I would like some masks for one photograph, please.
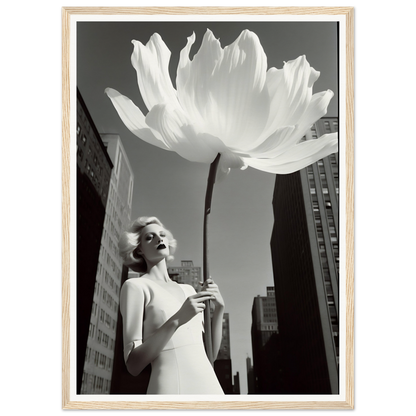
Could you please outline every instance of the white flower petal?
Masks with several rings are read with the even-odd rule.
[[[313,69],[309,64],[305,56],[300,56],[299,58],[285,63],[283,69],[279,70],[272,68],[267,72],[266,85],[271,101],[269,122],[266,131],[267,135],[284,126],[299,124],[303,115],[307,109],[311,100],[313,83],[319,78],[319,72]],[[313,122],[319,118],[318,116]]]
[[[211,31],[207,30],[205,34],[200,48],[191,61],[189,55],[191,47],[195,41],[195,34],[189,37],[186,45],[181,52],[178,66],[177,79],[176,79],[178,99],[182,107],[188,114],[193,123],[198,125],[202,131],[208,131],[211,133],[217,133],[212,127],[211,120],[218,115],[212,114],[213,110],[217,111],[216,104],[211,100],[210,91],[212,80],[212,74],[218,62],[222,57],[223,51],[218,40],[213,35]]]
[[[331,133],[320,137],[319,139],[311,140],[297,144],[281,155],[275,158],[270,159],[246,158],[243,159],[248,166],[267,172],[277,174],[286,174],[295,172],[329,155],[338,151],[338,133]]]
[[[146,124],[144,115],[138,107],[127,97],[121,94],[117,91],[111,88],[107,88],[105,92],[111,100],[122,121],[132,133],[144,141],[163,149],[170,150],[165,144],[160,136],[155,135]]]
[[[299,131],[298,133],[300,137],[303,137],[308,129],[318,120],[324,116],[327,112],[328,106],[334,94],[331,90],[327,90],[313,95],[308,107],[302,117],[301,122],[299,126]]]
[[[213,70],[209,85],[210,110],[207,114],[207,125],[211,133],[217,136],[228,146],[244,146],[258,136],[263,129],[267,120],[269,108],[269,97],[264,85],[266,77],[267,59],[257,35],[245,29],[234,43],[224,48],[223,55],[217,51],[218,61]],[[210,54],[200,56],[209,59]]]
[[[205,163],[212,163],[216,156],[224,147],[221,141],[217,138],[205,133],[199,133],[189,122],[184,114],[175,107],[168,104],[161,104],[153,107],[146,117],[146,122],[151,128],[159,133],[164,139],[169,148],[177,153],[189,161]]]
[[[169,64],[171,52],[161,38],[159,34],[155,33],[145,46],[139,41],[133,40],[134,49],[131,58],[132,64],[136,71],[139,88],[144,101],[149,110],[155,105],[165,102],[170,102],[177,105],[177,100],[176,91],[173,87],[169,74]]]
[[[258,158],[273,158],[286,151],[292,145],[296,144],[295,139],[298,136],[293,134],[296,132],[296,126],[287,126],[279,129],[258,145],[249,149],[244,153],[241,152],[237,149],[232,149],[235,153],[242,156]]]

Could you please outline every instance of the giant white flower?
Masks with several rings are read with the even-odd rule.
[[[156,32],[146,44],[133,40],[134,50],[130,61],[136,70],[138,84],[143,100],[149,111],[146,115],[128,98],[111,88],[105,89],[122,120],[132,133],[141,139],[163,149],[174,151],[187,160],[211,164],[220,153],[220,170],[227,174],[231,168],[245,168],[249,166],[267,172],[284,174],[296,171],[338,150],[337,134],[328,134],[314,140],[300,141],[312,124],[326,114],[327,108],[334,93],[329,90],[312,95],[313,85],[320,73],[311,67],[304,56],[285,63],[282,69],[267,68],[267,58],[256,34],[245,29],[232,44],[223,48],[210,30],[207,30],[199,50],[191,60],[189,56],[191,47],[195,41],[195,34],[189,37],[186,45],[181,52],[177,72],[175,89],[170,78],[168,68],[171,52]]]
[[[171,53],[159,35],[155,33],[146,45],[133,40],[134,48],[131,60],[136,71],[139,88],[144,102],[149,111],[146,115],[128,98],[111,88],[105,89],[124,123],[139,138],[163,149],[174,151],[186,159],[211,164],[206,191],[204,218],[203,274],[206,281],[209,276],[207,254],[207,219],[211,209],[211,200],[218,164],[222,173],[228,173],[231,168],[245,168],[249,166],[271,173],[292,173],[336,151],[338,147],[337,134],[325,135],[316,140],[300,141],[311,125],[325,114],[333,94],[330,90],[312,95],[312,88],[319,75],[309,64],[304,56],[285,63],[283,69],[267,68],[267,59],[257,35],[245,29],[235,42],[223,49],[211,31],[207,30],[200,48],[191,61],[189,57],[191,47],[195,41],[195,34],[189,37],[186,45],[181,52],[177,72],[175,89],[170,78],[168,68]],[[207,354],[213,364],[209,308],[205,308],[205,330]]]

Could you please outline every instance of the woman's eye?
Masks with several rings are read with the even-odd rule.
[[[152,235],[148,235],[147,237],[146,235],[146,240],[149,241],[151,241],[153,237]]]

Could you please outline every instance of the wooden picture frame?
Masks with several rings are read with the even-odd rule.
[[[62,196],[63,200],[62,209],[63,244],[62,259],[62,405],[64,409],[213,409],[227,409],[231,410],[254,409],[354,409],[354,178],[353,174],[354,166],[354,9],[350,7],[177,7],[170,8],[159,7],[62,7]],[[313,19],[320,16],[342,22],[340,48],[342,52],[342,76],[341,81],[345,80],[345,85],[340,86],[343,91],[340,95],[340,112],[345,118],[345,243],[345,283],[344,287],[345,315],[345,359],[341,393],[334,398],[323,400],[318,396],[309,400],[279,400],[278,395],[262,399],[242,400],[234,396],[227,396],[225,400],[133,400],[129,401],[118,398],[100,396],[93,400],[81,400],[73,391],[71,385],[71,375],[74,370],[73,365],[71,328],[74,324],[74,301],[71,297],[71,272],[73,272],[74,260],[70,254],[74,246],[74,240],[71,234],[71,203],[73,195],[71,173],[71,133],[75,128],[71,126],[75,86],[71,75],[74,69],[73,54],[74,46],[73,20],[80,16],[161,16],[174,18],[183,15],[190,16],[204,15],[208,18],[224,15],[235,18],[246,16],[274,18],[296,16]]]

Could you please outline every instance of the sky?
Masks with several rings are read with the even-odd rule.
[[[180,265],[181,260],[192,260],[195,266],[202,266],[202,239],[204,202],[209,166],[187,161],[175,153],[163,150],[141,141],[124,126],[104,90],[110,86],[131,99],[147,114],[137,84],[135,71],[130,60],[133,49],[132,40],[138,40],[145,44],[153,33],[159,33],[171,51],[170,72],[174,81],[180,51],[185,45],[188,36],[195,32],[197,39],[190,53],[197,51],[205,31],[209,28],[220,41],[223,47],[233,42],[244,29],[252,30],[257,34],[268,58],[268,67],[282,68],[283,63],[304,54],[311,65],[320,72],[320,77],[314,85],[314,93],[330,89],[335,93],[328,109],[328,116],[338,116],[337,33],[336,23],[330,22],[212,22],[165,22],[79,22],[77,28],[77,85],[99,132],[119,134],[134,172],[134,186],[132,219],[145,215],[156,215],[172,233],[178,242],[175,258],[168,266]],[[233,376],[238,370],[242,394],[247,392],[246,357],[252,357],[251,342],[251,310],[254,297],[266,295],[266,286],[273,286],[270,240],[273,224],[272,201],[275,175],[249,168],[243,171],[232,170],[225,180],[215,184],[208,230],[210,274],[219,287],[226,304],[226,310],[230,315],[231,354]]]

